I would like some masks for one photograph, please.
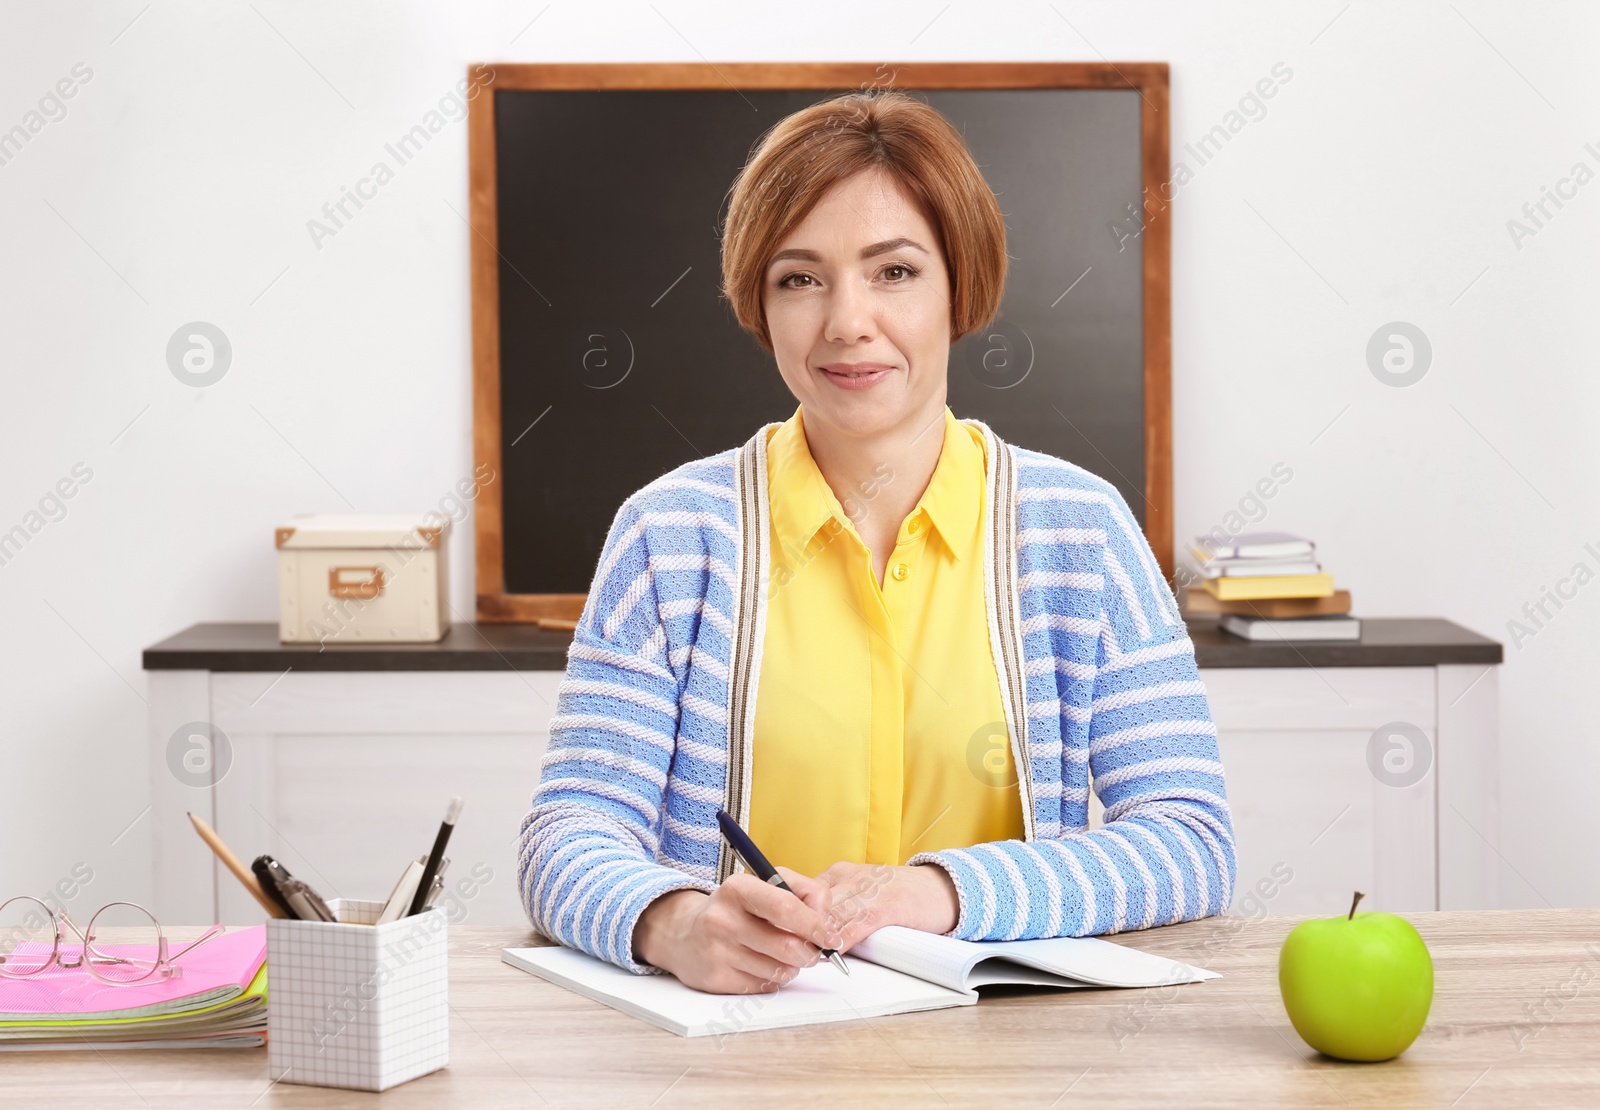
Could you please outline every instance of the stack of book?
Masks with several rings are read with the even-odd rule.
[[[1312,541],[1289,533],[1266,532],[1241,534],[1225,540],[1217,536],[1197,536],[1189,547],[1199,567],[1199,589],[1188,589],[1185,613],[1217,613],[1222,629],[1250,640],[1360,640],[1360,620],[1350,616],[1351,598],[1348,590],[1335,590],[1332,576],[1322,569]]]
[[[92,977],[86,969],[53,965],[25,978],[0,978],[0,1050],[169,1048],[174,1047],[252,1047],[264,1045],[267,1028],[265,927],[257,926],[219,935],[184,954],[176,963],[182,975],[133,983],[109,984]],[[150,958],[155,948],[108,945],[104,949],[115,956]],[[79,959],[78,946],[62,946],[70,963]]]

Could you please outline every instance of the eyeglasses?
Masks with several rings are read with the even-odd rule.
[[[223,932],[221,924],[210,926],[199,938],[175,952],[169,952],[168,941],[154,915],[137,903],[122,901],[108,903],[97,910],[85,929],[80,929],[65,908],[54,909],[33,896],[16,896],[0,904],[0,976],[19,979],[35,976],[55,965],[68,971],[86,969],[101,982],[116,985],[182,977],[182,968],[174,962],[199,945]],[[97,943],[97,928],[116,928],[117,944]],[[77,936],[79,946],[62,945],[68,928]]]

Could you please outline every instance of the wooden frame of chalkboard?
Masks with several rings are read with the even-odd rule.
[[[819,94],[884,86],[887,69],[893,87],[908,90],[1125,89],[1139,93],[1140,212],[1117,214],[1134,228],[1141,250],[1144,441],[1142,496],[1145,533],[1166,576],[1173,574],[1170,255],[1168,65],[1154,62],[1098,63],[1015,62],[886,64],[836,62],[820,63],[622,64],[613,63],[485,64],[469,66],[468,81],[477,91],[469,106],[469,166],[475,470],[480,482],[475,519],[478,620],[525,623],[543,618],[572,619],[581,614],[585,593],[511,593],[506,586],[502,408],[502,341],[496,92],[507,90],[719,90],[816,90]]]

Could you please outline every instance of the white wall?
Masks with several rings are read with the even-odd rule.
[[[33,4],[0,8],[0,131],[20,122],[80,62],[93,76],[0,172],[0,532],[12,526],[80,462],[94,475],[0,575],[0,894],[44,892],[81,862],[96,873],[90,900],[146,896],[149,884],[143,647],[196,621],[275,619],[273,526],[297,512],[422,510],[471,472],[465,126],[449,126],[334,237],[315,246],[305,225],[459,80],[468,61],[1162,59],[1171,62],[1175,158],[1281,61],[1293,78],[1178,195],[1173,249],[1177,534],[1209,529],[1281,460],[1295,477],[1270,503],[1266,524],[1312,534],[1361,615],[1437,614],[1505,640],[1502,880],[1506,905],[1600,904],[1600,879],[1584,850],[1600,833],[1590,795],[1600,764],[1587,672],[1600,631],[1600,585],[1587,585],[1535,636],[1512,648],[1506,623],[1580,561],[1600,571],[1600,501],[1592,417],[1599,388],[1591,339],[1600,184],[1589,184],[1519,249],[1505,223],[1580,160],[1600,170],[1600,111],[1591,70],[1600,19],[1588,5],[1303,3],[825,4],[763,8],[731,3],[489,4]],[[216,323],[233,342],[232,369],[205,390],[178,383],[164,362],[169,335],[194,319]],[[1418,324],[1432,340],[1434,365],[1416,386],[1379,383],[1364,360],[1369,335],[1394,319]],[[472,592],[470,522],[454,540],[453,606],[468,617]]]

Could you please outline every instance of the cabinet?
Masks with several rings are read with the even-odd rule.
[[[457,919],[484,926],[522,923],[515,842],[538,776],[565,659],[566,636],[518,626],[456,626],[442,644],[318,649],[278,643],[276,625],[199,625],[148,650],[155,910],[163,920],[254,922],[261,912],[194,834],[184,814],[195,810],[246,860],[268,851],[331,897],[383,898],[409,856],[427,851],[450,795],[461,794],[467,802],[449,851],[451,876],[490,876],[456,912]],[[1371,622],[1361,645],[1256,645],[1198,625],[1191,629],[1227,772],[1240,859],[1235,912],[1327,915],[1348,905],[1353,889],[1365,890],[1372,908],[1399,910],[1491,908],[1497,905],[1498,645],[1445,622]]]

